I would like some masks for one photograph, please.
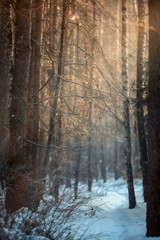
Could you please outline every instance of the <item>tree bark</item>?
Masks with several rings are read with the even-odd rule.
[[[89,129],[88,146],[88,191],[91,191],[92,189],[92,178],[93,180],[91,165],[92,167],[92,162],[91,164],[92,158],[92,123],[93,105],[92,99],[93,97],[93,89],[92,91],[93,85],[93,78],[94,70],[93,66],[94,50],[95,38],[94,40],[95,34],[95,20],[96,16],[95,1],[92,1],[93,9],[93,14],[92,12],[93,18],[93,24],[92,37],[90,58],[90,66],[91,66],[89,74],[89,94],[88,94],[90,98],[89,103],[89,110],[88,108],[89,116],[89,120],[88,118],[89,125]]]
[[[144,74],[145,68],[144,70],[145,58],[145,47],[146,43],[145,28],[145,7],[146,1],[144,0],[139,0],[138,3],[138,38],[137,59],[137,109],[138,129],[139,144],[140,150],[140,162],[142,171],[143,181],[143,190],[144,200],[146,203],[147,197],[147,161],[148,163],[147,148],[145,132],[144,119],[143,98],[143,90]]]
[[[78,195],[78,186],[79,180],[80,168],[81,154],[81,146],[80,146],[77,153],[76,159],[75,174],[75,182],[74,186],[75,200],[77,199]]]
[[[127,5],[127,0],[122,0],[122,75],[124,100],[123,101],[123,105],[124,125],[124,133],[125,151],[125,155],[126,171],[128,188],[129,198],[129,208],[134,208],[136,204],[134,188],[133,182],[133,178],[131,160],[131,141],[130,126],[129,107],[129,91],[128,72],[128,58],[127,47],[128,49],[127,40],[127,33],[128,31],[127,26],[128,22]]]
[[[100,146],[101,144],[100,152],[101,150],[101,161],[100,165],[101,173],[101,178],[103,179],[104,183],[107,181],[106,169],[106,165],[104,151],[104,146],[103,137],[101,140]]]
[[[63,69],[63,63],[64,47],[65,33],[66,17],[66,13],[68,5],[68,1],[67,0],[63,0],[62,18],[61,27],[60,41],[59,46],[58,67],[58,74],[56,79],[54,91],[54,99],[52,104],[52,108],[50,120],[49,133],[47,146],[45,158],[44,163],[44,171],[43,176],[45,176],[47,172],[47,170],[46,172],[48,166],[51,148],[51,146],[52,146],[56,145],[56,141],[59,146],[61,143],[61,113],[56,112],[58,111],[59,98],[61,82],[61,77]],[[56,201],[58,201],[59,192],[60,180],[60,159],[61,157],[59,152],[55,150],[53,150],[53,157],[51,160],[50,168],[49,172],[50,176],[54,176],[53,187],[51,191],[51,192],[54,196]],[[56,134],[56,125],[57,127],[57,137]],[[57,119],[57,124],[56,122]]]
[[[114,163],[114,167],[115,179],[116,181],[119,177],[119,143],[117,139],[115,139],[114,149],[115,153],[114,158],[115,158]]]
[[[149,117],[149,126],[148,130],[149,140],[149,149],[148,170],[149,168],[148,175],[148,186],[147,209],[147,219],[146,217],[147,225],[147,237],[156,237],[160,236],[160,13],[160,2],[156,0],[151,0],[153,1],[149,1],[149,59],[149,99],[148,103]]]
[[[43,4],[43,0],[39,0],[39,1],[34,0],[33,3],[32,21],[31,42],[31,52],[30,71],[28,87],[28,100],[27,119],[26,136],[27,140],[28,140],[34,143],[38,143],[39,129],[39,96],[40,80],[41,58],[41,53],[42,31],[42,18]],[[30,143],[28,143],[27,150],[28,166],[29,164],[32,170],[32,168],[35,162],[36,155],[37,151],[37,147],[34,145]]]
[[[55,139],[54,141],[55,135],[55,126],[56,120],[55,122],[56,115],[56,111],[58,104],[58,99],[60,86],[62,69],[63,53],[64,38],[65,30],[65,23],[66,19],[65,18],[66,16],[67,0],[63,0],[63,8],[62,17],[61,30],[60,43],[60,47],[58,61],[58,75],[56,80],[55,89],[55,96],[52,107],[52,111],[50,121],[49,134],[48,141],[47,145],[48,147],[46,151],[46,154],[44,163],[44,167],[46,168],[48,164],[49,157],[51,146],[51,145],[55,143]]]
[[[4,181],[4,170],[3,166],[6,165],[7,161],[6,160],[7,158],[6,153],[7,155],[7,151],[8,133],[7,128],[9,120],[9,104],[10,82],[10,73],[11,49],[11,27],[10,10],[10,6],[9,1],[5,0],[4,0],[0,2],[0,166],[1,164],[0,173],[0,180]]]
[[[12,212],[18,209],[27,204],[26,187],[26,182],[24,177],[25,171],[25,164],[27,164],[26,157],[24,153],[25,145],[25,133],[26,117],[27,93],[27,88],[29,77],[30,55],[30,20],[31,4],[31,0],[17,0],[16,5],[16,11],[15,34],[15,63],[13,76],[11,98],[10,124],[10,132],[9,155],[9,162],[10,170],[7,181],[6,204],[6,208],[8,212]]]

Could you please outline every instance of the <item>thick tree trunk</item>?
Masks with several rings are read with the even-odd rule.
[[[10,10],[10,6],[9,1],[5,0],[0,1],[0,166],[1,164],[0,171],[0,181],[3,180],[4,176],[4,170],[3,166],[7,164],[6,160],[7,148],[8,137],[7,128],[9,120],[9,104],[10,82],[10,78],[9,73],[10,69],[11,51],[11,27]]]
[[[127,42],[127,30],[128,32],[127,25],[128,18],[127,13],[127,0],[122,0],[122,73],[123,87],[123,91],[124,97],[123,104],[124,114],[123,112],[124,118],[124,133],[125,151],[125,155],[126,171],[128,188],[129,198],[129,208],[134,208],[136,204],[134,188],[133,182],[133,178],[131,160],[131,141],[130,126],[129,107],[129,92],[128,73],[128,66],[127,47],[128,49]]]
[[[31,42],[31,52],[30,73],[28,87],[28,104],[27,119],[26,136],[27,140],[28,140],[34,143],[38,143],[39,127],[39,91],[40,85],[41,53],[42,31],[42,16],[43,4],[43,0],[38,1],[34,0],[33,3],[32,21]],[[32,168],[35,162],[36,155],[37,151],[37,146],[31,143],[28,143],[27,151],[28,165]]]
[[[149,149],[148,170],[149,168],[148,175],[148,186],[147,209],[147,237],[156,237],[160,236],[160,1],[154,0],[149,1],[149,10],[150,16],[149,23],[149,102],[148,106],[149,112],[149,126],[148,130],[149,138]]]
[[[139,0],[138,3],[138,15],[139,19],[138,26],[138,38],[137,59],[137,108],[138,128],[139,145],[140,149],[140,162],[142,171],[143,181],[143,187],[144,201],[148,200],[147,199],[147,164],[148,160],[147,151],[147,147],[145,133],[144,119],[143,100],[143,86],[144,78],[145,50],[146,39],[145,32],[145,7],[146,1],[144,0]]]
[[[41,186],[40,180],[38,174],[41,166],[38,158],[36,158],[37,150],[37,145],[39,138],[39,95],[40,81],[41,59],[41,53],[42,31],[42,21],[43,1],[41,0],[37,1],[35,0],[31,3],[33,3],[32,19],[31,24],[32,24],[31,35],[31,49],[30,70],[28,88],[28,95],[27,112],[26,137],[27,142],[26,149],[27,167],[31,177],[31,182],[28,187],[28,194],[31,194],[33,196],[34,191],[34,197],[28,206],[30,209],[38,207],[40,200],[42,196],[42,191],[40,191],[40,184]]]
[[[9,156],[9,162],[10,170],[7,181],[6,206],[7,212],[12,212],[18,209],[27,204],[26,186],[25,176],[24,178],[25,171],[26,157],[24,153],[25,145],[25,134],[26,116],[27,94],[27,86],[29,78],[30,54],[30,20],[31,4],[31,0],[17,0],[16,5],[16,11],[15,34],[15,63],[13,76],[12,87],[11,103],[10,122],[10,133]]]

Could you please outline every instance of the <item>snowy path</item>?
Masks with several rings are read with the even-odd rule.
[[[56,240],[64,239],[67,240],[115,240],[160,240],[160,237],[156,238],[145,238],[146,230],[145,218],[146,212],[146,207],[144,202],[143,204],[142,189],[142,184],[140,180],[135,180],[135,190],[137,202],[137,205],[135,209],[128,209],[128,194],[126,182],[124,180],[120,179],[116,181],[109,179],[105,185],[102,181],[94,182],[92,193],[88,193],[86,185],[80,183],[79,191],[81,191],[80,198],[80,202],[84,196],[90,198],[85,205],[77,205],[77,209],[69,219],[64,218],[66,222],[62,225],[63,216],[68,216],[61,213],[66,213],[65,208],[66,210],[71,203],[71,210],[73,202],[64,201],[59,207],[59,211],[55,211],[55,207],[52,208],[52,203],[46,207],[51,206],[43,219],[43,215],[31,214],[31,212],[26,209],[22,212],[21,210],[14,218],[14,224],[11,223],[12,227],[4,228],[4,231],[9,235],[11,240],[47,240],[54,239],[45,235],[47,230],[49,227],[49,233],[54,236]],[[74,197],[72,188],[71,195],[68,192],[70,201]],[[26,229],[33,230],[30,235],[27,234]],[[39,227],[41,236],[36,232],[37,226]],[[37,223],[35,229],[33,224]],[[62,194],[64,189],[62,185]],[[69,238],[65,238],[66,236],[70,236]]]
[[[146,231],[145,216],[146,212],[145,208],[147,208],[143,202],[142,193],[142,186],[140,181],[136,180],[135,188],[137,201],[137,205],[135,209],[129,210],[128,207],[128,200],[127,187],[123,179],[119,179],[117,182],[110,180],[105,184],[101,183],[103,182],[94,183],[93,187],[93,191],[91,194],[91,199],[89,203],[85,207],[81,208],[82,212],[76,220],[75,218],[76,224],[75,228],[76,234],[81,234],[85,231],[82,239],[89,240],[142,240],[146,239],[150,240],[153,239],[160,240],[160,238],[145,238]]]

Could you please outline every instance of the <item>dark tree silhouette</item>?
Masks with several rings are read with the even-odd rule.
[[[155,0],[151,0],[153,1],[149,1],[149,59],[149,101],[148,105],[149,113],[149,129],[148,127],[149,134],[149,151],[148,170],[149,168],[148,175],[148,186],[147,209],[147,237],[155,237],[160,236],[160,13],[160,2]]]
[[[15,39],[15,61],[13,77],[12,86],[10,120],[10,132],[9,155],[9,174],[7,180],[6,205],[6,209],[10,212],[14,211],[18,209],[27,204],[27,197],[25,194],[26,190],[25,178],[22,176],[25,172],[25,166],[27,167],[26,161],[25,150],[25,144],[26,146],[25,137],[26,114],[27,98],[28,93],[27,89],[27,85],[29,80],[30,54],[30,26],[31,4],[31,0],[17,0],[16,5]]]

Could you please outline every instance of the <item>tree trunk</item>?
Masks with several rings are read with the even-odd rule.
[[[119,143],[117,139],[115,139],[114,149],[115,153],[114,159],[115,157],[114,163],[114,167],[115,179],[116,181],[119,177]]]
[[[59,187],[61,183],[60,175],[61,173],[60,169],[61,157],[61,150],[54,150],[53,152],[53,156],[51,157],[51,161],[49,173],[51,184],[52,182],[50,189],[50,194],[54,196],[55,197],[55,201],[57,202],[59,197]],[[57,125],[56,123],[57,133],[57,138],[55,142],[54,143],[55,145],[60,147],[62,144],[62,134],[61,129],[62,125],[61,118],[61,113],[57,113],[59,114],[56,116]]]
[[[42,31],[42,20],[43,2],[42,0],[38,1],[34,0],[33,3],[32,19],[31,24],[32,24],[31,35],[31,51],[30,70],[28,88],[28,94],[27,113],[26,136],[26,140],[29,141],[26,146],[26,150],[27,166],[28,170],[31,174],[32,177],[31,182],[28,187],[28,194],[34,195],[34,197],[28,206],[31,210],[33,207],[36,209],[42,196],[42,191],[40,191],[40,184],[41,186],[40,180],[38,174],[41,166],[38,158],[36,158],[37,152],[37,146],[39,138],[39,95],[40,81],[41,59],[41,53]]]
[[[52,104],[52,108],[50,122],[49,133],[47,146],[44,164],[44,175],[45,176],[47,172],[47,167],[48,165],[51,148],[51,146],[55,146],[56,142],[57,142],[59,146],[61,143],[61,113],[57,113],[59,101],[59,97],[61,81],[61,76],[63,68],[63,60],[64,48],[65,32],[66,16],[67,4],[67,0],[63,0],[62,21],[61,26],[60,43],[58,61],[58,72],[55,85],[54,94],[54,99]],[[59,193],[60,179],[60,159],[61,157],[59,152],[53,149],[53,158],[51,159],[51,163],[49,173],[50,176],[54,176],[53,183],[53,187],[51,190],[51,192],[55,198],[56,201],[58,201]],[[56,134],[56,127],[57,125],[57,137]],[[56,120],[58,121],[56,125],[56,121]]]
[[[42,16],[43,4],[43,0],[38,1],[34,0],[33,3],[32,23],[31,40],[31,52],[30,73],[28,87],[28,100],[27,123],[26,136],[27,140],[28,140],[34,143],[38,143],[39,127],[39,91],[40,85],[41,53],[42,31]],[[27,151],[28,165],[32,168],[35,162],[36,155],[37,151],[37,146],[31,143],[28,143]]]
[[[89,137],[88,140],[88,168],[87,166],[88,174],[88,191],[91,191],[92,189],[92,176],[91,165],[91,161],[92,157],[91,159],[92,149],[92,144],[91,137]]]
[[[99,177],[99,168],[98,170],[99,164],[97,151],[97,147],[95,146],[93,150],[94,152],[94,174],[93,172],[94,176],[95,180],[96,178],[96,183],[98,181]]]
[[[89,129],[88,146],[88,191],[91,191],[92,189],[92,172],[91,168],[92,162],[91,164],[92,156],[92,125],[92,118],[93,104],[92,100],[93,94],[93,89],[92,91],[93,85],[93,78],[94,70],[93,65],[94,59],[93,61],[94,55],[94,48],[95,38],[94,40],[95,34],[95,20],[96,16],[95,11],[96,11],[95,6],[95,1],[92,1],[93,7],[93,24],[92,37],[90,59],[90,64],[91,68],[89,74],[89,94],[88,94],[90,98],[89,103],[89,111],[88,109],[89,115],[89,120],[88,118],[89,123],[90,131]]]
[[[101,161],[100,165],[101,173],[101,178],[103,179],[104,183],[107,181],[106,170],[106,165],[104,153],[104,145],[102,144],[104,144],[102,140],[101,141],[101,150],[100,148],[101,152]]]
[[[143,181],[143,187],[144,201],[148,200],[147,199],[147,161],[148,163],[147,148],[145,132],[144,120],[143,99],[143,88],[144,78],[145,50],[146,41],[145,30],[145,7],[146,1],[144,0],[139,0],[138,3],[138,15],[139,19],[138,26],[138,38],[137,59],[137,109],[138,129],[139,144],[140,150],[140,162],[142,171]]]
[[[149,14],[150,12],[149,21],[149,101],[148,105],[149,113],[149,127],[148,131],[149,137],[149,148],[148,169],[149,169],[148,174],[148,186],[147,209],[147,237],[156,237],[160,236],[160,13],[160,1],[153,0],[149,2]]]
[[[0,166],[1,164],[0,173],[0,181],[3,181],[4,175],[4,168],[3,168],[6,164],[7,144],[8,136],[7,132],[7,128],[9,120],[9,104],[10,82],[10,78],[9,73],[10,69],[11,51],[11,27],[10,10],[10,6],[9,1],[4,0],[0,2]]]
[[[129,198],[129,208],[134,208],[136,204],[134,188],[133,182],[133,178],[131,160],[131,142],[130,127],[129,108],[129,92],[128,73],[128,64],[127,47],[128,49],[127,42],[127,30],[128,32],[127,26],[128,22],[127,5],[127,0],[122,0],[122,71],[123,91],[124,96],[123,105],[124,125],[124,131],[125,151],[125,155],[126,171],[128,188]]]
[[[75,174],[75,182],[74,186],[75,200],[77,199],[78,191],[79,176],[80,167],[81,153],[81,145],[78,150],[78,152],[76,158]]]
[[[63,0],[63,7],[62,18],[61,29],[60,44],[60,48],[58,62],[58,75],[56,80],[55,91],[55,97],[53,103],[51,116],[50,121],[49,134],[48,141],[47,145],[48,147],[46,151],[46,154],[44,163],[44,167],[46,168],[48,164],[49,157],[51,146],[55,141],[54,142],[55,134],[55,125],[56,111],[58,104],[58,99],[60,86],[62,69],[63,53],[64,38],[65,30],[65,21],[67,4],[67,0]]]
[[[70,188],[71,186],[71,164],[72,152],[68,151],[67,154],[67,161],[65,165],[65,174],[66,182],[65,185],[66,183],[66,188]]]
[[[29,78],[30,52],[30,20],[31,4],[31,0],[17,0],[16,5],[16,11],[15,34],[15,63],[13,76],[12,87],[11,103],[10,122],[10,133],[9,156],[9,162],[10,170],[7,181],[6,204],[6,208],[8,212],[12,212],[22,207],[27,205],[26,182],[24,177],[25,171],[26,157],[24,153],[25,145],[25,134],[26,116],[27,94],[27,86]]]

